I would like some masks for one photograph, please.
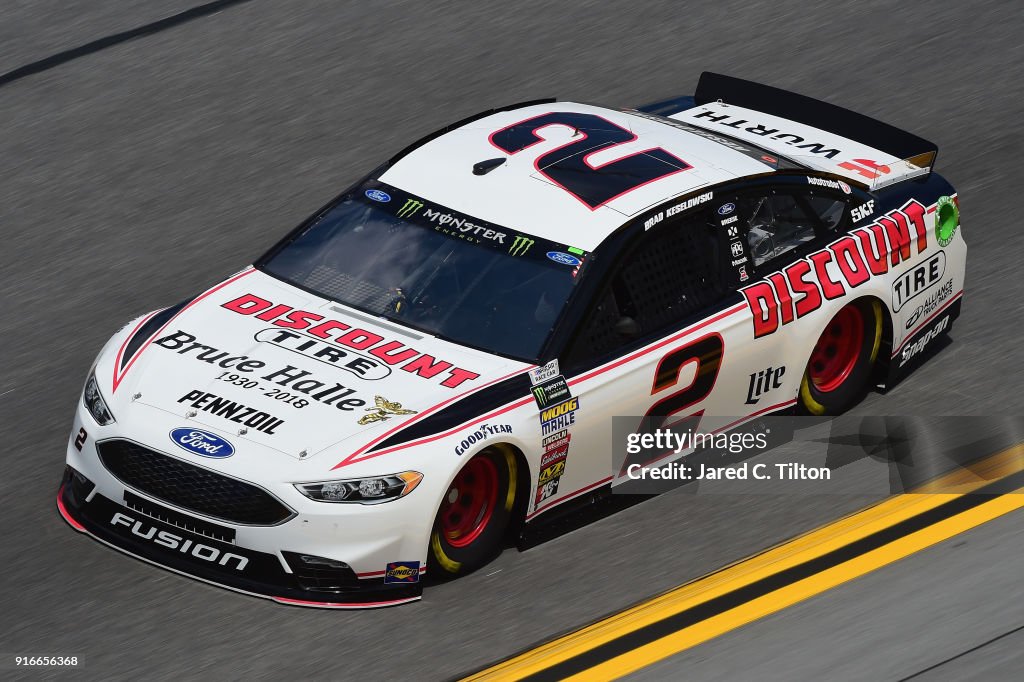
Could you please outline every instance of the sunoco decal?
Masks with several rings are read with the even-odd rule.
[[[384,584],[405,583],[415,583],[419,582],[420,572],[420,561],[389,562],[386,566]]]

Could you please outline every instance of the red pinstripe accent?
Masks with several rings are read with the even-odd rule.
[[[417,596],[388,601],[369,602],[359,603],[342,603],[310,601],[281,597],[270,597],[276,602],[285,604],[326,608],[368,608],[397,605],[411,602],[421,599]]]
[[[135,362],[149,346],[153,338],[161,333],[167,326],[188,309],[200,301],[224,287],[254,272],[253,268],[248,268],[242,272],[207,290],[181,309],[148,339],[129,361],[127,366],[118,374],[121,356],[124,349],[134,334],[128,336],[119,350],[115,360],[113,377],[112,392],[116,392],[119,385]],[[151,317],[149,315],[143,323]],[[142,322],[136,329],[140,327]]]
[[[608,482],[612,480],[612,477],[608,477],[568,494],[560,498],[555,498],[555,501],[550,503],[540,510],[535,510],[525,518],[528,520],[541,513],[548,511],[559,504],[565,502]]]
[[[405,443],[373,453],[361,458],[357,456],[373,444],[368,444],[333,467],[332,471],[346,465],[366,460],[413,446],[425,444],[448,436],[462,429],[495,417],[532,402],[532,397],[527,397],[497,410],[458,425],[444,432]],[[686,329],[671,337],[662,341],[647,349],[640,351],[568,382],[570,386],[598,375],[660,348],[719,320],[746,309],[746,303],[739,303],[733,307]],[[408,422],[392,430],[396,431],[412,422]],[[373,442],[379,442],[383,437]]]
[[[594,488],[609,482],[614,477],[607,477],[564,496],[547,505],[543,509],[537,510],[526,516],[526,520],[533,518],[541,513],[546,512],[562,503],[570,500]],[[779,410],[797,403],[796,399],[792,399],[769,407],[764,408],[759,411],[735,421],[712,432],[713,435],[739,424],[750,420],[765,413]],[[646,465],[647,466],[674,453],[669,453],[659,458],[654,460]]]
[[[73,518],[67,510],[63,502],[62,498],[64,486],[61,486],[56,499],[57,507],[64,520],[76,530],[80,532],[87,533],[87,529],[83,526]]]
[[[374,571],[362,573],[357,573],[358,578],[371,577],[385,574],[387,570],[381,570],[379,571]],[[427,568],[426,566],[421,566],[419,570],[421,574],[426,572]]]
[[[907,335],[902,343],[893,353],[891,357],[895,358],[907,343],[911,340],[913,336],[936,317],[942,313],[957,300],[961,298],[964,292],[961,290],[937,310],[930,315],[925,321],[921,323],[912,331]]]
[[[648,348],[641,350],[581,376],[575,378],[567,383],[571,386],[630,362],[639,357],[663,347],[720,320],[747,309],[747,303],[739,303],[724,311],[697,324],[687,328],[672,336]]]
[[[376,444],[384,440],[391,435],[411,425],[417,421],[436,411],[442,407],[473,393],[520,373],[524,373],[536,367],[536,365],[529,365],[523,369],[514,371],[477,387],[472,388],[462,393],[436,404],[392,428],[358,449],[336,465],[331,470],[336,469],[356,461],[361,461],[370,457],[355,459],[360,455]],[[374,455],[393,451],[394,447],[380,453],[374,453]]]
[[[352,463],[364,461],[409,447],[428,443],[445,437],[464,428],[497,416],[516,408],[527,404],[533,401],[532,397],[528,397],[485,415],[476,418],[471,421],[465,422],[442,433],[401,444],[379,451],[371,453],[364,457],[358,458],[354,454],[331,468],[333,470]]]

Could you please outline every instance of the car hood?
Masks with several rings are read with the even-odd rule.
[[[326,300],[250,268],[198,296],[179,310],[173,309],[144,318],[124,339],[112,360],[115,415],[129,414],[135,402],[179,415],[183,425],[207,428],[267,447],[302,460],[332,450],[341,457],[423,416],[431,410],[508,376],[530,369],[531,365],[467,348]]]

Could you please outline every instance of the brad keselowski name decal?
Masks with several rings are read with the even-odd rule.
[[[741,290],[752,313],[754,337],[758,338],[776,332],[779,328],[820,308],[824,300],[832,300],[865,283],[873,276],[881,275],[911,258],[914,248],[919,255],[926,250],[928,245],[925,223],[926,207],[912,199],[901,208],[890,212],[869,225],[857,228],[826,247]],[[836,264],[840,277],[834,279],[826,267],[831,261]]]
[[[380,335],[312,312],[295,309],[287,305],[274,303],[253,294],[246,294],[221,305],[226,309],[241,315],[252,316],[282,328],[306,331],[310,335],[359,351],[364,351],[390,365],[427,379],[444,378],[438,382],[446,388],[456,388],[465,382],[477,379],[479,374],[456,366],[451,363],[420,352],[398,341],[387,341]],[[332,337],[329,332],[340,332]]]

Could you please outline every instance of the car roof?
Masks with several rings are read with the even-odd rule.
[[[626,221],[653,206],[696,190],[745,176],[771,172],[775,169],[761,160],[655,116],[571,102],[549,102],[501,111],[462,124],[410,150],[385,170],[379,180],[464,213],[523,232],[590,251]],[[594,208],[556,184],[534,164],[540,156],[571,143],[580,132],[567,125],[550,125],[536,129],[542,141],[511,155],[491,142],[491,133],[551,112],[590,114],[632,132],[637,139],[595,152],[583,146],[566,154],[590,154],[585,160],[596,166],[660,147],[689,166],[615,197]],[[474,174],[474,164],[495,158],[506,159],[502,164],[482,174]],[[596,169],[596,174],[612,174],[614,169]]]

